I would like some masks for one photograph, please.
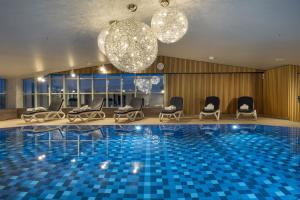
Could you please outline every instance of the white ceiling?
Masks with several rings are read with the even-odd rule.
[[[135,17],[149,24],[152,14],[160,8],[157,0],[41,0],[10,0],[1,2],[0,11],[0,76],[26,76],[36,73],[45,73],[77,67],[97,65],[106,61],[104,57],[99,53],[96,40],[98,33],[112,19],[122,19],[132,16],[126,9],[126,5],[131,2],[137,3],[139,7]],[[159,44],[159,54],[163,55],[208,61],[209,56],[217,57],[213,62],[264,69],[269,67],[287,64],[300,64],[300,0],[294,0],[176,0],[170,2],[176,2],[178,7],[182,9],[188,16],[190,27],[185,37],[177,43],[169,45]]]

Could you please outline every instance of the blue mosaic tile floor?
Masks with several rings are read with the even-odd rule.
[[[0,199],[146,199],[292,199],[300,199],[300,129],[255,125],[177,125],[145,126],[73,126],[47,126],[6,129],[0,129]]]

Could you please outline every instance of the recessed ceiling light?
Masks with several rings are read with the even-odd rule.
[[[277,62],[281,62],[285,60],[284,58],[275,58],[276,63]]]
[[[76,75],[74,71],[73,69],[70,73],[70,75],[73,79],[74,77],[75,79]]]
[[[99,66],[99,71],[103,73],[107,73],[107,71],[104,65],[103,64],[100,68]]]
[[[37,81],[40,82],[45,82],[46,80],[43,76],[39,76],[38,78],[37,76]]]
[[[213,56],[209,56],[209,60],[214,60],[216,58]]]

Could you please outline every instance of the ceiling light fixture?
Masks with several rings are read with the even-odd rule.
[[[164,64],[162,63],[158,63],[157,65],[157,69],[161,71],[162,70],[164,69]]]
[[[98,46],[101,52],[105,55],[106,55],[105,48],[105,41],[106,37],[109,33],[109,28],[111,27],[107,26],[109,27],[106,27],[102,30],[98,36],[97,40],[98,42]]]
[[[133,18],[129,18],[112,24],[106,37],[105,42],[105,49],[106,55],[111,63],[117,68],[122,71],[133,73],[139,72],[149,67],[155,60],[157,56],[158,48],[157,40],[154,34],[148,25],[144,23],[138,21]],[[137,5],[133,4],[129,4],[127,7],[131,12],[135,12],[137,9]]]
[[[73,79],[74,78],[76,77],[75,71],[74,73],[74,70],[71,70],[70,75]]]
[[[169,0],[159,0],[160,5],[163,7],[167,7],[169,4]]]
[[[106,37],[109,33],[110,26],[115,23],[117,23],[117,20],[112,20],[109,22],[109,26],[107,26],[103,29],[102,30],[98,36],[97,40],[98,42],[98,46],[101,52],[105,55],[106,55],[105,47],[105,43]]]
[[[159,0],[160,3],[163,8],[154,14],[151,21],[151,27],[159,40],[164,43],[168,43],[167,44],[176,42],[182,38],[186,33],[188,29],[188,21],[186,15],[182,12],[180,11],[176,8],[172,8],[168,7],[169,3],[169,0]]]
[[[151,79],[141,77],[137,77],[134,81],[134,83],[138,91],[140,91],[146,94],[146,95],[150,94],[150,93],[152,89],[152,84]]]
[[[214,60],[216,58],[213,56],[209,56],[209,60]]]
[[[278,62],[282,62],[286,59],[282,58],[275,58],[275,61]]]
[[[37,76],[37,81],[40,82],[45,82],[46,80],[43,76],[39,76],[38,78]]]
[[[107,71],[104,65],[100,67],[99,70],[101,72],[105,74],[107,73]]]

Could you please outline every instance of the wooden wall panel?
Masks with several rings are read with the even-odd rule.
[[[288,65],[269,70],[265,71],[264,88],[264,100],[263,98],[264,106],[264,115],[284,119],[288,119],[294,121],[300,121],[300,110],[299,103],[296,97],[300,94],[299,87],[299,77],[298,72],[300,66]]]
[[[203,107],[206,96],[219,96],[221,103],[221,109],[222,113],[230,113],[232,114],[236,112],[237,98],[245,95],[254,97],[255,101],[255,105],[259,113],[263,112],[262,111],[262,94],[263,82],[261,74],[237,73],[230,74],[168,74],[166,79],[167,83],[167,93],[166,95],[168,100],[173,96],[182,96],[184,99],[184,113],[189,115],[190,114],[198,114]]]
[[[294,121],[300,121],[300,101],[296,99],[295,102],[295,109],[293,113],[292,118],[291,120]],[[300,69],[297,75],[296,82],[296,95],[297,97],[300,96]]]
[[[300,103],[298,100],[298,96],[300,96],[300,67],[298,66],[289,66],[289,67],[291,71],[291,77],[289,81],[289,100],[288,109],[289,119],[293,121],[300,121]]]
[[[264,114],[268,116],[280,118],[288,119],[288,111],[287,107],[288,103],[288,87],[289,71],[289,67],[279,67],[281,68],[277,68],[269,70],[265,72],[264,81]]]

